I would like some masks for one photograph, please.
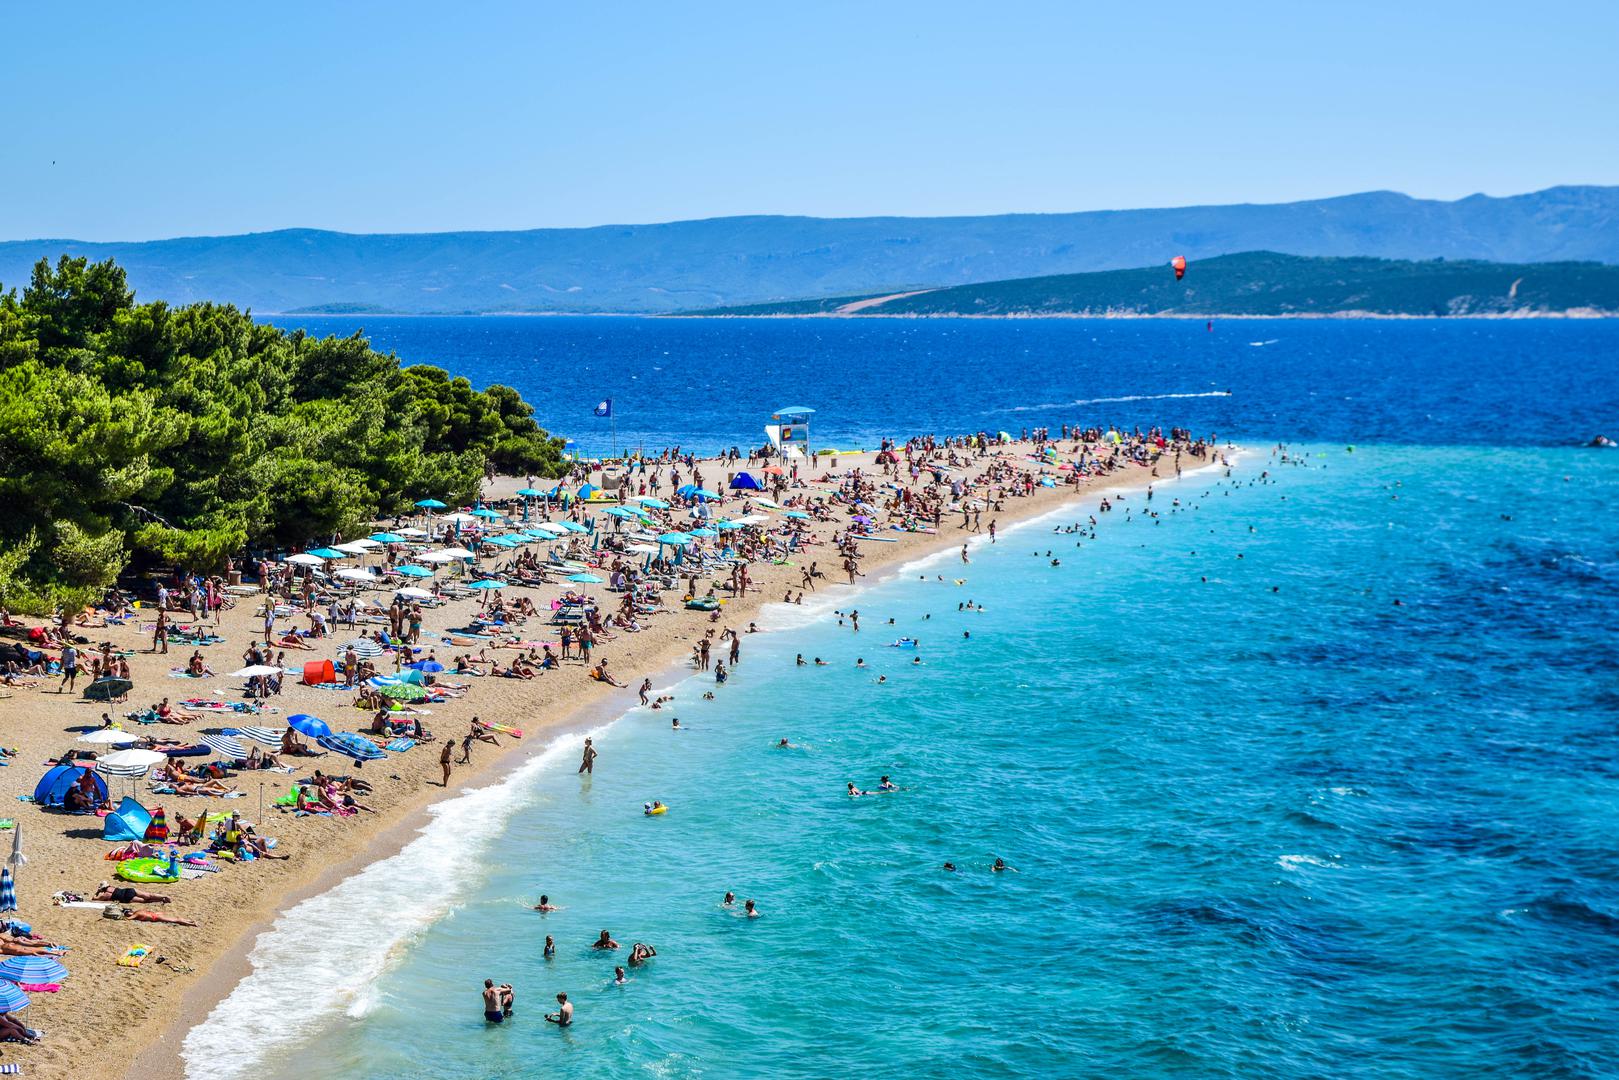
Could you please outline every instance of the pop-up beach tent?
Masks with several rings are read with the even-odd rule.
[[[306,661],[303,668],[303,682],[307,685],[320,685],[336,683],[334,663],[329,660]]]
[[[730,488],[738,490],[763,490],[762,485],[747,472],[741,472],[730,482]]]
[[[34,792],[34,802],[41,807],[61,807],[68,790],[79,782],[80,776],[85,773],[90,774],[98,799],[103,800],[107,798],[108,790],[103,779],[92,770],[85,766],[57,765],[48,770],[40,780]]]
[[[115,811],[108,813],[104,819],[104,841],[144,841],[152,819],[152,813],[133,798],[125,797]]]

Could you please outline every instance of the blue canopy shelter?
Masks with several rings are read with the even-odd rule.
[[[34,801],[41,807],[62,807],[67,791],[79,782],[81,775],[88,773],[91,777],[98,799],[105,800],[108,794],[108,789],[103,779],[92,770],[85,766],[57,765],[48,770],[40,780],[34,792]]]
[[[151,812],[133,798],[125,797],[114,811],[108,813],[104,819],[104,841],[143,841],[152,819]]]

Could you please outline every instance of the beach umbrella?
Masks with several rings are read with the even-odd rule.
[[[450,554],[446,551],[436,551],[423,554],[416,556],[419,562],[441,563],[455,562],[458,556]]]
[[[678,532],[668,532],[657,537],[658,543],[678,546],[682,546],[691,543],[692,539],[689,535]]]
[[[863,515],[854,515],[851,520],[854,522],[864,524],[871,524],[872,520],[869,516]]]
[[[597,575],[590,573],[575,573],[566,579],[571,582],[585,584],[597,584],[601,583],[605,580]]]
[[[441,553],[448,556],[452,559],[469,559],[474,557],[474,553],[463,547],[453,547],[443,549]]]
[[[405,527],[397,530],[397,534],[403,537],[409,538],[416,537],[425,537],[428,535],[426,531],[422,529],[414,527]]]
[[[107,775],[131,778],[143,777],[153,767],[166,761],[166,755],[153,750],[139,749],[125,749],[101,757],[96,764],[97,771]]]
[[[790,510],[785,512],[784,517],[791,519],[807,519],[811,516],[805,512],[797,510]]]
[[[569,532],[578,533],[588,533],[590,530],[582,524],[571,520],[564,520],[557,523],[564,529]]]
[[[334,560],[346,558],[348,553],[329,547],[322,547],[310,551],[307,553],[328,560]]]
[[[715,528],[719,530],[738,530],[744,528],[743,524],[737,521],[723,520],[715,523]]]
[[[0,913],[14,912],[18,910],[16,899],[13,875],[10,867],[0,869]]]
[[[417,578],[428,578],[433,576],[434,571],[424,567],[412,565],[397,566],[394,571],[406,577]]]
[[[0,979],[13,983],[41,984],[61,981],[70,975],[68,971],[56,958],[46,955],[27,955],[23,956],[7,956],[0,964]]]
[[[652,544],[638,543],[629,545],[626,550],[632,553],[651,555],[657,554],[660,550],[657,546]]]
[[[284,557],[283,562],[286,563],[304,566],[316,566],[320,565],[324,562],[320,557],[313,554],[303,553],[298,553]]]
[[[444,665],[437,661],[428,660],[426,661],[420,661],[405,665],[409,668],[425,672],[437,673],[445,670]]]
[[[248,748],[240,739],[224,735],[202,735],[200,741],[221,756],[233,760],[245,759],[248,754]]]
[[[646,496],[641,496],[631,500],[639,503],[644,506],[651,507],[655,509],[668,509],[670,505],[668,502],[654,497]]]
[[[765,466],[761,471],[765,474],[779,476],[784,475],[786,470],[783,467],[775,465]]]
[[[506,587],[506,583],[496,580],[486,579],[469,583],[466,588],[478,590],[489,590],[498,589]]]
[[[14,983],[7,981],[0,981],[0,1014],[8,1014],[17,1012],[29,1006],[29,1000],[26,994]]]
[[[430,600],[435,598],[435,594],[428,590],[412,586],[408,586],[396,590],[395,595],[411,599],[424,600]]]
[[[715,529],[704,526],[699,528],[689,530],[688,535],[695,537],[707,538],[717,536],[718,532]]]
[[[473,514],[462,512],[455,512],[441,517],[440,520],[455,523],[471,523],[479,520],[479,518]]]
[[[83,698],[90,700],[101,700],[108,701],[127,693],[133,688],[133,682],[127,679],[112,677],[104,677],[87,685],[82,693]]]
[[[620,518],[636,518],[640,516],[636,511],[625,507],[610,507],[603,510],[602,513],[609,516]]]
[[[772,509],[780,509],[780,504],[770,499],[759,497],[754,497],[750,500],[756,505]]]
[[[355,555],[364,555],[372,548],[382,546],[377,542],[366,538],[362,538],[342,544],[335,545],[336,550]]]
[[[331,730],[325,722],[315,717],[305,714],[294,714],[288,717],[288,725],[298,732],[311,737],[317,737],[330,734]]]
[[[544,497],[545,493],[535,489],[526,487],[517,490],[514,494],[525,497]]]
[[[521,542],[508,536],[487,537],[483,542],[491,545],[509,549],[521,546]]]
[[[127,746],[137,741],[139,737],[123,730],[111,728],[102,728],[78,737],[77,742],[94,745]]]
[[[504,513],[487,508],[479,508],[470,512],[475,516],[486,519],[493,520],[499,519],[504,517]]]
[[[7,860],[8,865],[19,868],[27,863],[27,858],[21,850],[21,827],[20,823],[13,826],[13,844],[12,851]]]
[[[382,655],[385,650],[381,644],[370,638],[360,638],[348,642],[338,649],[340,655],[352,649],[358,658],[371,659]]]
[[[414,505],[419,508],[426,509],[445,509],[447,504],[435,499],[427,498],[415,502]]]
[[[281,745],[282,733],[263,727],[245,727],[236,729],[237,736],[271,747],[277,747]]]
[[[230,677],[250,678],[281,673],[284,669],[280,667],[265,665],[250,665],[242,669],[229,673]]]
[[[564,534],[568,532],[567,528],[560,523],[552,522],[542,522],[534,525],[532,529],[549,534],[553,538]]]
[[[391,699],[401,701],[417,701],[425,699],[428,695],[423,687],[409,683],[399,683],[380,687],[377,691],[382,695]]]
[[[558,537],[554,534],[547,532],[530,529],[518,534],[531,540],[538,541],[551,541]]]
[[[378,532],[370,535],[369,540],[376,543],[383,544],[393,544],[406,542],[406,537],[400,534],[389,532]],[[418,533],[421,530],[409,530]]]

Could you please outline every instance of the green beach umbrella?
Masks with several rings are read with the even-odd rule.
[[[419,701],[425,699],[428,695],[426,690],[421,686],[410,683],[398,683],[380,687],[377,692],[383,696],[398,701]]]

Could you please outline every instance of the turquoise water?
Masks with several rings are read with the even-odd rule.
[[[914,1076],[1318,1077],[1599,1076],[1619,1071],[1619,865],[1612,836],[1619,799],[1619,693],[1610,641],[1619,606],[1618,458],[1597,451],[1300,446],[1291,465],[1257,451],[1234,469],[1159,487],[1150,506],[1133,494],[1088,537],[1053,533],[1051,520],[1008,533],[964,567],[954,553],[864,590],[816,601],[860,610],[860,631],[802,610],[776,615],[782,631],[746,637],[735,679],[680,683],[674,712],[633,711],[595,736],[602,755],[594,778],[576,776],[577,735],[518,770],[504,785],[444,804],[427,834],[398,858],[291,912],[261,944],[257,970],[186,1044],[194,1075],[255,1077],[826,1076],[897,1067]],[[660,951],[625,987],[611,986],[613,957],[587,949],[600,929]],[[518,1018],[496,1029],[483,1024],[476,990],[486,976],[518,986]],[[564,1034],[539,1019],[560,989],[577,1004],[576,1025]],[[764,917],[748,921],[718,906],[725,890],[757,900]],[[845,781],[871,788],[887,772],[903,791],[850,800]],[[544,917],[528,909],[542,891],[564,909]],[[902,634],[920,639],[917,653],[884,647]],[[650,820],[638,808],[655,797],[672,809]],[[794,667],[795,652],[830,666]],[[1017,872],[990,872],[998,854]]]

